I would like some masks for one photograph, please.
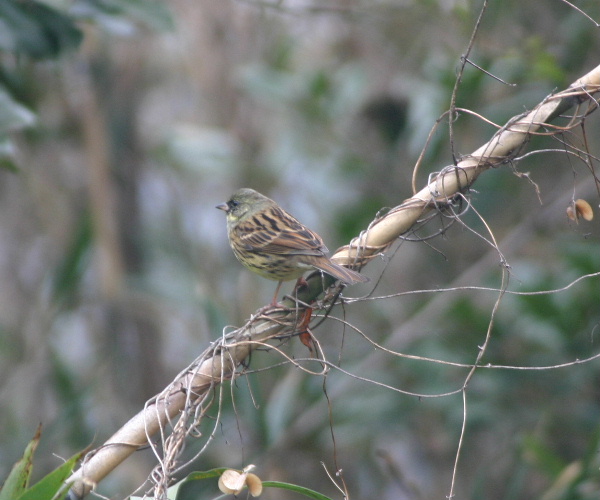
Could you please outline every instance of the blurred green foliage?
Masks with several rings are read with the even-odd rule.
[[[3,28],[3,33],[0,43],[1,50],[17,55],[37,59],[55,58],[65,51],[78,48],[83,38],[83,33],[75,24],[75,20],[69,16],[43,3],[34,0],[25,2],[0,2],[0,22]]]
[[[137,24],[160,30],[173,29],[172,17],[163,2],[143,0],[79,0],[73,3],[48,3],[36,0],[18,1],[0,1],[0,166],[14,170],[18,167],[15,158],[15,148],[9,134],[34,125],[36,121],[35,104],[24,92],[30,61],[40,61],[62,57],[78,49],[84,36],[79,24],[83,20],[93,23],[108,31],[131,32]]]
[[[0,165],[13,170],[17,167],[14,160],[15,148],[8,134],[31,126],[36,122],[35,115],[26,105],[19,102],[15,96],[20,94],[18,87],[20,79],[19,70],[15,68],[13,62],[25,58],[40,60],[57,57],[66,51],[76,49],[80,44],[83,37],[82,31],[77,27],[73,18],[43,3],[34,0],[25,2],[0,1],[0,54],[1,58],[0,63]]]

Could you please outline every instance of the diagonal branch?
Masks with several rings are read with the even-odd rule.
[[[297,302],[288,300],[283,303],[289,307],[273,308],[265,312],[260,311],[242,327],[227,334],[211,344],[193,364],[178,375],[170,385],[146,404],[143,410],[128,422],[103,445],[87,455],[81,466],[67,482],[72,485],[68,498],[75,500],[83,498],[106,476],[137,449],[150,443],[150,438],[160,432],[163,438],[170,428],[178,428],[171,419],[195,419],[184,434],[183,438],[190,434],[197,423],[199,406],[206,402],[215,387],[224,381],[233,379],[251,352],[257,347],[274,338],[293,335],[301,328],[304,309],[322,296],[334,279],[314,274],[308,280],[308,287],[299,293]],[[600,90],[600,65],[563,91],[549,96],[530,112],[514,117],[485,144],[471,154],[463,157],[456,164],[445,168],[431,177],[429,183],[416,194],[371,223],[368,229],[349,244],[338,249],[332,258],[343,265],[361,267],[385,250],[401,235],[409,231],[421,218],[445,205],[470,187],[481,173],[488,169],[508,163],[517,156],[531,136],[545,130],[565,130],[549,124],[572,107],[577,107],[567,128],[577,127],[587,115],[597,109]],[[162,468],[161,483],[156,486],[167,486],[166,477],[169,465],[161,462],[158,469]],[[319,304],[334,304],[336,295],[328,293]]]
[[[586,104],[585,109],[574,115],[568,129],[578,126],[587,115],[597,109],[599,104],[595,97],[600,91],[600,65],[564,90],[546,98],[530,112],[513,117],[485,144],[471,154],[465,156],[455,165],[445,168],[431,179],[427,186],[379,219],[375,220],[366,232],[349,244],[337,250],[333,257],[338,263],[349,264],[358,259],[364,263],[366,259],[384,250],[401,235],[409,231],[417,221],[441,205],[445,205],[457,195],[470,187],[481,173],[488,169],[508,163],[515,158],[531,137],[542,129],[564,130],[564,127],[553,127],[550,122],[572,107]]]

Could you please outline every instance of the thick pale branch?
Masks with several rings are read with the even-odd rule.
[[[470,155],[464,157],[455,165],[447,167],[433,177],[427,185],[417,193],[379,219],[373,222],[367,231],[347,245],[338,249],[333,257],[339,263],[348,265],[355,264],[362,265],[370,258],[384,250],[400,236],[410,230],[418,220],[437,207],[446,203],[463,191],[469,188],[483,171],[510,162],[526,144],[531,136],[542,128],[550,127],[549,122],[571,107],[588,102],[587,114],[597,108],[598,104],[592,97],[600,91],[600,65],[563,91],[548,97],[529,113],[514,117],[487,142]]]
[[[214,386],[234,377],[237,369],[256,346],[274,337],[294,334],[303,314],[298,308],[290,309],[277,308],[255,316],[243,327],[228,334],[210,346],[194,364],[179,375],[171,385],[149,402],[143,410],[129,421],[101,447],[88,454],[79,470],[67,481],[72,484],[69,497],[74,500],[84,497],[101,480],[137,449],[148,443],[150,437],[161,431],[189,405],[205,396]],[[373,222],[367,230],[349,244],[339,249],[332,258],[348,266],[360,267],[383,251],[401,235],[410,230],[423,216],[452,200],[471,185],[483,171],[511,161],[525,145],[532,134],[543,128],[550,127],[549,122],[571,107],[588,102],[588,107],[583,116],[599,107],[593,96],[600,91],[600,65],[563,92],[550,96],[530,112],[513,118],[486,143],[473,153],[462,158],[457,164],[445,168],[433,177],[423,189]],[[306,303],[312,303],[332,281],[313,276],[306,291],[298,295]]]
[[[87,454],[80,468],[69,478],[68,483],[72,483],[68,498],[75,499],[82,498],[95,488],[96,484],[139,448],[148,444],[149,438],[165,428],[173,418],[177,417],[187,405],[203,397],[211,388],[233,377],[237,368],[248,356],[258,343],[266,341],[281,334],[286,327],[293,329],[295,314],[289,310],[275,309],[266,315],[251,319],[245,326],[229,334],[213,344],[189,367],[181,373],[177,377],[166,389],[148,402],[143,410],[131,419],[100,447]]]

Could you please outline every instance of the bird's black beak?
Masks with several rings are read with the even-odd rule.
[[[222,210],[226,212],[229,212],[230,208],[231,207],[227,204],[229,203],[222,203],[218,205],[215,208]]]

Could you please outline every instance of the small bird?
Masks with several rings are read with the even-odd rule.
[[[307,228],[291,215],[284,210],[274,201],[252,189],[242,188],[235,192],[228,202],[215,206],[227,213],[227,226],[230,245],[237,259],[250,270],[266,278],[279,282],[271,305],[276,305],[276,298],[283,281],[299,278],[308,270],[318,269],[347,284],[367,282],[369,278],[333,262],[327,256],[328,250],[319,235]]]

